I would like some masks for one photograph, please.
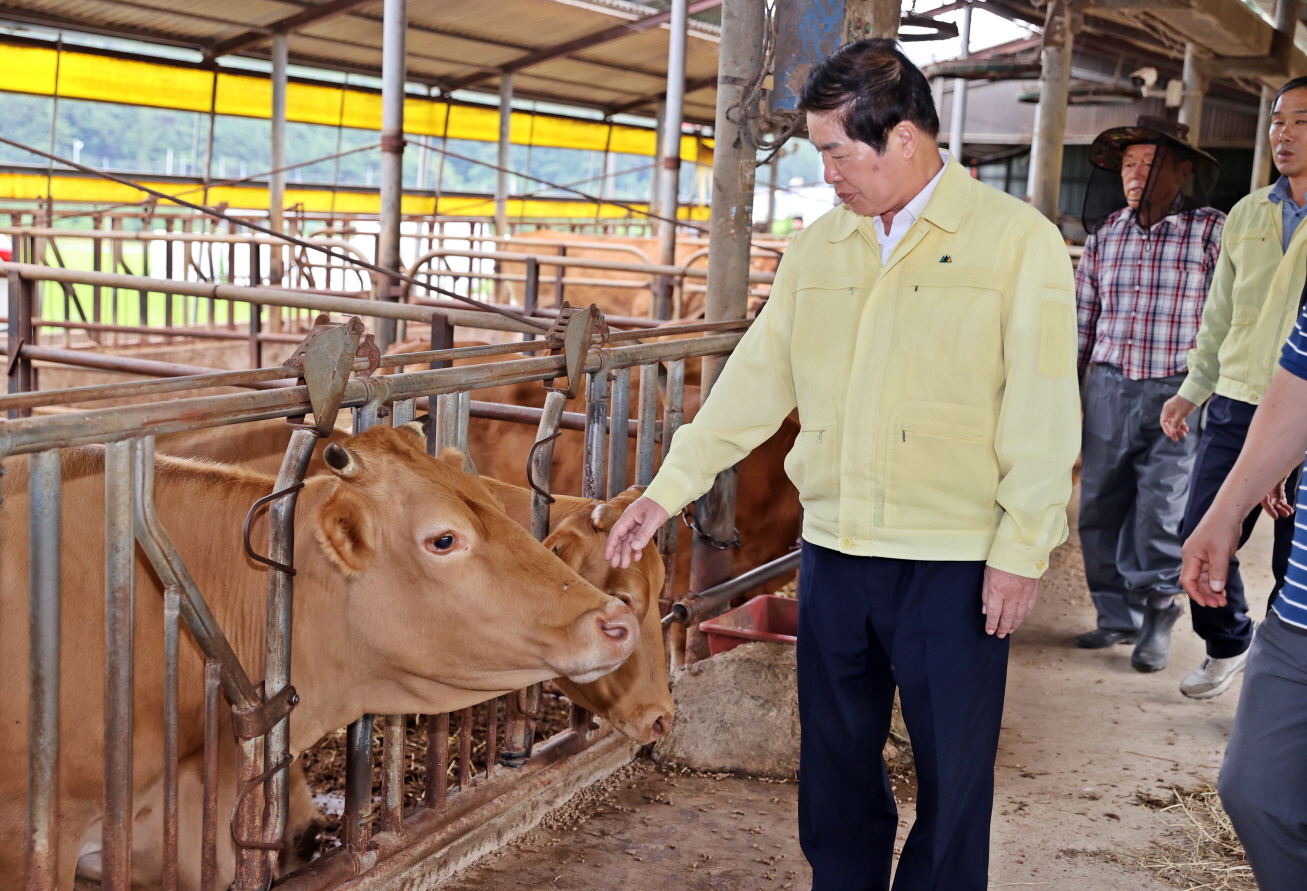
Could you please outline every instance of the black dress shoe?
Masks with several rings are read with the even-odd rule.
[[[1132,655],[1131,665],[1138,671],[1148,673],[1162,670],[1167,666],[1171,639],[1171,630],[1181,612],[1181,606],[1174,602],[1171,606],[1160,609],[1149,606],[1145,608],[1145,615],[1137,644]]]
[[[1119,643],[1133,643],[1135,639],[1135,633],[1111,629],[1099,628],[1092,631],[1076,635],[1075,640],[1076,645],[1081,648],[1092,649],[1106,648]]]

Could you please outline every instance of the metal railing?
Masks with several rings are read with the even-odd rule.
[[[54,889],[61,838],[58,789],[63,528],[61,452],[88,444],[104,444],[106,581],[105,798],[102,841],[103,887],[126,890],[131,878],[134,563],[137,545],[161,583],[164,602],[163,887],[175,887],[178,849],[179,700],[190,693],[179,688],[179,638],[183,621],[205,658],[203,868],[212,877],[222,818],[216,807],[219,692],[230,701],[239,739],[240,788],[231,830],[238,839],[235,888],[247,891],[268,887],[285,824],[289,716],[296,699],[290,669],[291,548],[295,500],[314,444],[339,409],[353,410],[355,429],[411,421],[424,403],[435,419],[427,447],[433,454],[452,444],[466,450],[475,389],[566,377],[568,356],[542,355],[452,368],[452,359],[542,350],[540,341],[422,352],[367,360],[357,345],[364,329],[358,320],[309,335],[344,338],[335,367],[345,374],[390,364],[401,373],[339,380],[326,395],[303,364],[34,393],[32,296],[39,281],[149,289],[183,289],[183,283],[10,264],[9,395],[0,398],[0,459],[29,454],[29,528],[30,601],[28,882],[30,889]],[[574,705],[569,729],[535,747],[538,686],[490,702],[485,737],[486,769],[473,775],[471,708],[459,713],[457,782],[448,784],[450,715],[427,715],[418,722],[427,729],[425,792],[419,805],[405,810],[403,766],[409,758],[405,716],[382,716],[381,806],[372,814],[373,716],[365,715],[348,728],[343,844],[280,886],[295,891],[329,889],[360,875],[394,875],[568,774],[620,748],[621,740]],[[302,415],[312,411],[320,429],[291,432],[268,518],[267,657],[261,686],[248,674],[191,575],[154,507],[154,438],[163,434]],[[532,477],[541,490],[532,497],[532,533],[542,540],[548,529],[553,434],[565,426],[585,430],[583,496],[608,499],[626,488],[629,437],[635,435],[635,484],[652,480],[659,442],[664,453],[683,416],[685,360],[730,353],[747,323],[732,322],[611,333],[606,348],[587,352],[580,366],[587,406],[580,418],[564,411],[565,394],[552,391],[541,409],[492,405],[499,418],[537,424]],[[227,285],[190,283],[181,291],[192,296],[432,323],[435,340],[456,324],[513,330],[515,321],[486,313]],[[200,395],[30,417],[32,407],[183,391]],[[674,519],[658,538],[667,566],[675,561],[678,536]],[[264,388],[217,394],[204,391],[234,385]],[[642,340],[693,333],[700,337],[660,342]],[[403,366],[430,363],[430,370],[402,372]],[[671,603],[670,572],[660,601]],[[639,369],[639,386],[632,392],[632,369]]]

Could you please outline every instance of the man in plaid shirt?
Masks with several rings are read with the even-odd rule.
[[[1116,128],[1100,134],[1089,151],[1100,173],[1119,171],[1126,207],[1106,217],[1089,236],[1076,274],[1080,372],[1086,373],[1079,528],[1087,582],[1097,609],[1097,628],[1075,637],[1080,648],[1100,648],[1133,641],[1132,667],[1142,672],[1159,671],[1167,665],[1171,629],[1179,614],[1180,528],[1197,444],[1193,438],[1174,442],[1157,427],[1158,412],[1182,383],[1219,253],[1224,214],[1201,204],[1219,168],[1216,160],[1186,143],[1187,127],[1162,119],[1141,116],[1136,126]]]

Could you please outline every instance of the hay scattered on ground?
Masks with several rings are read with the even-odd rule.
[[[1158,811],[1172,831],[1167,839],[1155,839],[1149,849],[1131,851],[1116,858],[1154,872],[1159,878],[1188,891],[1258,891],[1243,848],[1221,804],[1215,786],[1204,784],[1190,789],[1172,787],[1160,796],[1138,793],[1138,803]]]

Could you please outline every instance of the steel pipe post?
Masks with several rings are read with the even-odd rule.
[[[1202,59],[1198,56],[1196,44],[1190,42],[1185,44],[1185,49],[1182,76],[1183,96],[1178,115],[1178,122],[1189,127],[1189,143],[1199,147],[1201,140],[1202,106],[1207,86],[1207,80],[1202,70]]]
[[[348,726],[346,740],[345,801],[343,817],[343,842],[347,850],[358,856],[364,856],[371,835],[372,803],[372,738],[374,723],[374,715],[366,714]]]
[[[964,147],[967,98],[967,81],[963,78],[955,78],[953,84],[953,101],[950,125],[949,151],[959,163],[964,163]],[[961,45],[959,57],[963,59],[969,58],[970,33],[973,7],[969,0],[963,6],[960,34]]]
[[[32,891],[54,891],[58,886],[59,761],[61,573],[61,453],[57,448],[33,454],[29,463],[29,692],[26,887]]]
[[[550,519],[550,499],[555,438],[558,432],[566,403],[566,394],[558,391],[552,391],[547,394],[538,425],[538,430],[529,465],[530,477],[538,491],[533,491],[532,498],[531,533],[539,541],[543,541],[549,533]]]
[[[606,499],[614,498],[627,488],[627,464],[629,433],[631,383],[631,368],[622,368],[613,372],[611,379],[610,413],[606,489]]]
[[[675,433],[683,423],[685,361],[679,359],[666,362],[667,371],[664,407],[662,456],[665,460]],[[664,559],[665,573],[664,588],[660,595],[660,615],[666,615],[674,599],[674,582],[680,517],[672,517],[657,534],[657,549]],[[675,669],[685,664],[685,636],[683,627],[672,628],[668,644],[670,668]]]
[[[130,439],[105,445],[105,748],[102,847],[102,886],[109,891],[131,891],[132,822],[133,818],[134,626],[135,564],[134,441]]]
[[[295,550],[295,511],[298,495],[297,487],[303,481],[317,441],[317,434],[311,430],[297,429],[292,432],[273,491],[287,493],[269,503],[268,512],[269,558],[277,563],[293,567]],[[291,682],[291,652],[293,601],[293,575],[270,565],[268,572],[268,594],[266,606],[265,659],[265,697],[272,698]],[[265,786],[267,801],[265,813],[264,842],[273,845],[283,837],[288,811],[288,790],[287,773],[283,770],[272,775]],[[289,755],[289,716],[273,726],[269,732],[265,758],[268,770]],[[275,869],[275,854],[268,867]]]
[[[1074,36],[1079,27],[1081,15],[1077,0],[1049,0],[1041,54],[1042,68],[1039,84],[1040,99],[1037,110],[1030,165],[1029,188],[1031,204],[1056,224],[1058,213]]]
[[[727,0],[722,9],[722,41],[719,51],[719,85],[716,131],[721,145],[714,157],[713,210],[710,221],[709,261],[706,297],[706,322],[746,318],[747,312],[755,170],[754,151],[727,111],[742,99],[743,84],[752,81],[763,62],[763,35],[766,21],[763,5],[745,0]],[[733,549],[712,546],[713,540],[728,541],[734,538],[737,475],[734,467],[718,475],[710,491],[696,502],[696,518],[701,531],[711,539],[696,534],[692,540],[691,593],[712,587],[732,577]],[[702,372],[703,399],[707,397],[725,362],[725,357],[704,357]],[[708,656],[705,637],[695,627],[688,633],[685,659],[692,662]]]
[[[11,270],[8,275],[8,312],[7,319],[8,393],[29,392],[35,388],[35,374],[31,360],[22,355],[22,346],[35,344],[36,338],[32,323],[32,309],[36,286],[34,282],[21,276],[17,271]],[[31,416],[31,409],[16,409],[9,412],[8,417],[12,419]]]
[[[1275,92],[1273,88],[1262,85],[1255,139],[1255,143],[1250,186],[1250,190],[1255,191],[1269,185],[1271,180],[1271,153],[1269,132],[1271,107]]]
[[[400,254],[403,186],[404,113],[406,59],[407,0],[385,0],[383,10],[382,111],[382,147],[380,174],[380,227],[377,245],[377,265],[387,270],[402,271],[403,267]],[[383,353],[395,342],[397,327],[394,320],[380,320],[377,324],[377,341]],[[399,301],[399,279],[377,276],[378,300]]]
[[[637,440],[636,485],[646,486],[653,480],[656,443],[657,437],[658,365],[640,366]]]
[[[495,194],[495,216],[494,220],[495,236],[508,237],[509,231],[507,203],[510,189],[511,149],[511,127],[513,84],[513,74],[509,72],[500,72],[498,118],[498,149]],[[504,302],[502,279],[496,278],[493,284],[494,302],[499,303]]]
[[[600,371],[589,375],[586,406],[585,448],[581,497],[599,499],[605,498],[604,478],[607,452],[606,443],[608,407],[611,387],[606,375]]]
[[[286,174],[286,168],[288,57],[288,36],[286,32],[280,31],[273,34],[272,49],[272,91],[270,173],[269,182],[269,228],[278,233],[284,232],[284,217]],[[271,251],[270,274],[270,284],[284,285],[283,253],[281,247],[273,247]]]
[[[661,264],[668,265],[675,264],[677,217],[679,198],[679,177],[685,79],[685,69],[688,11],[688,0],[672,0],[669,39],[665,112],[662,124],[662,155],[659,188],[658,211],[661,217],[658,223]],[[654,310],[655,318],[666,319],[671,317],[674,278],[664,275],[659,278]],[[750,0],[743,1],[755,6],[762,6]],[[719,92],[719,108],[722,102]]]
[[[382,783],[382,807],[380,817],[380,824],[382,832],[396,832],[401,830],[403,822],[406,727],[406,715],[387,715],[383,720],[383,744],[381,777]]]
[[[164,798],[163,802],[162,873],[162,891],[177,891],[179,867],[179,715],[179,658],[181,589],[175,585],[166,585],[164,593],[164,698],[165,702],[163,768]],[[147,437],[149,453],[153,454],[153,437]]]

